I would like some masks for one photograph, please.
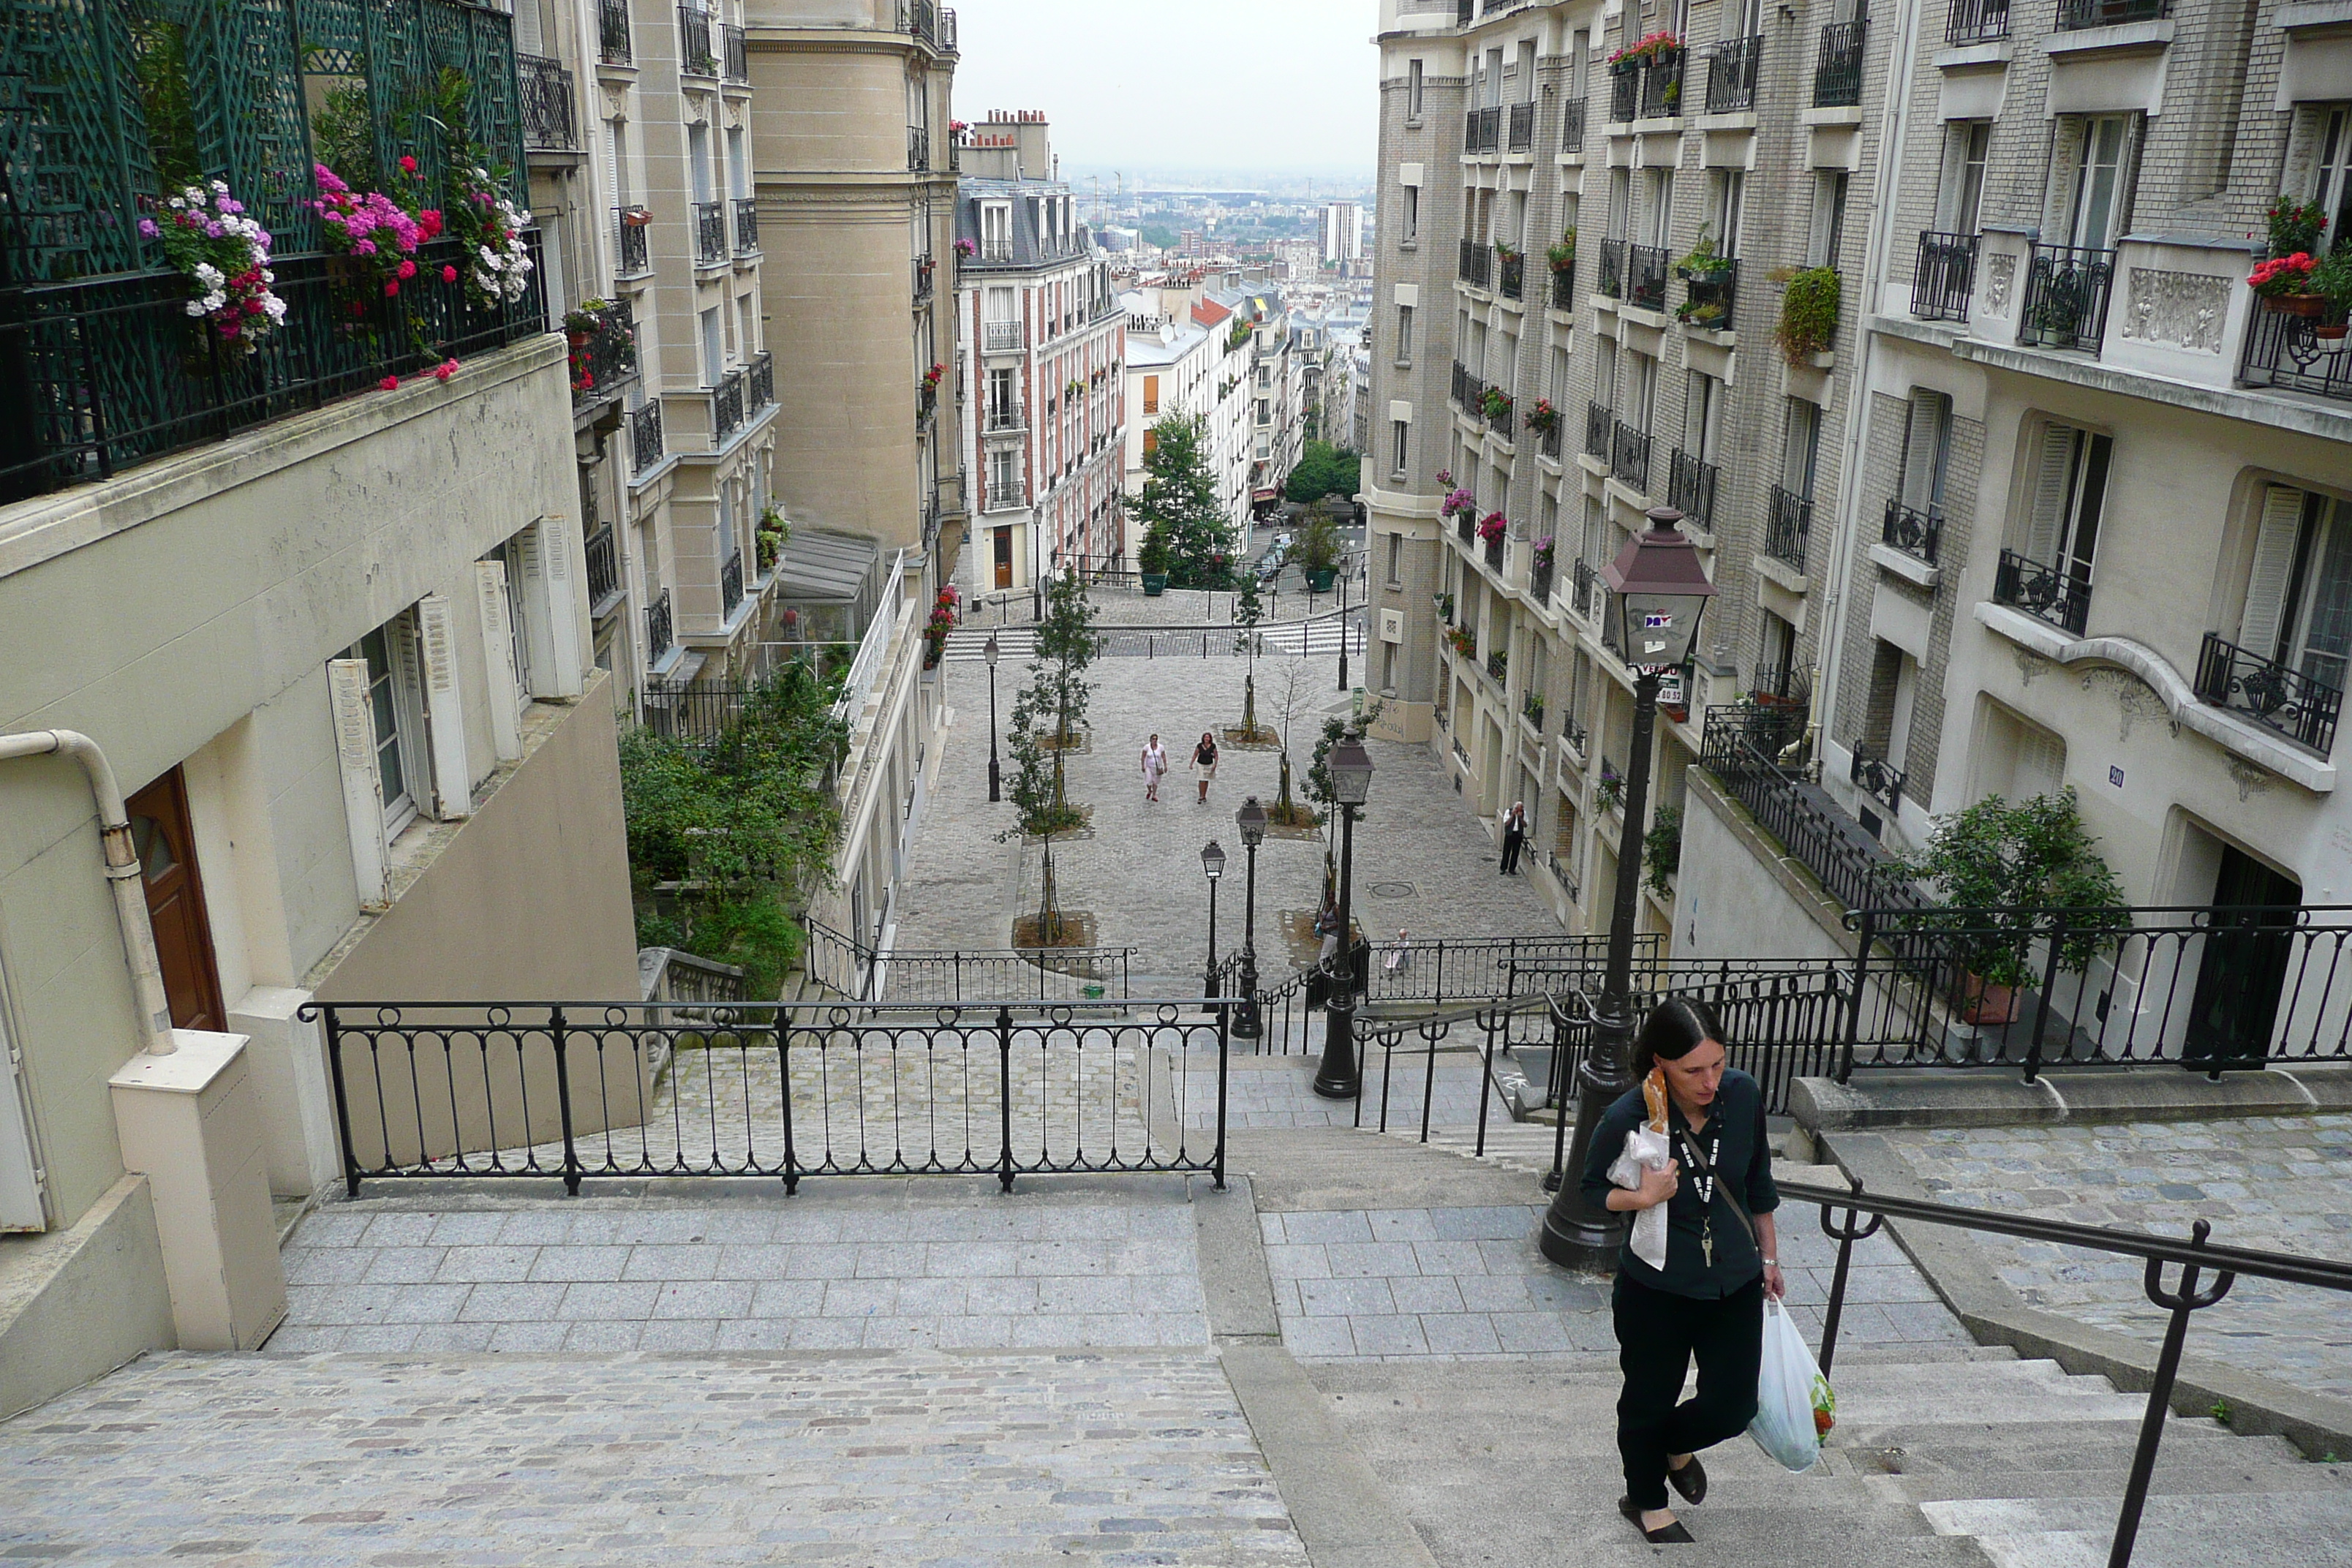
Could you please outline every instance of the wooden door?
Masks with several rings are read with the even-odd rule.
[[[2217,1071],[2226,1068],[2261,1068],[2266,1059],[2291,960],[2302,889],[2298,884],[2232,847],[2224,846],[2187,1035],[2183,1065],[2197,1070]]]
[[[1012,529],[998,526],[993,531],[993,587],[999,590],[1010,589],[1013,584]]]
[[[225,1030],[226,1019],[195,853],[183,772],[176,766],[128,801],[128,810],[173,1024],[176,1027],[215,1031]]]

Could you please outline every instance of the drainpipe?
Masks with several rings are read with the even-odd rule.
[[[98,806],[106,877],[110,881],[122,942],[131,970],[145,1053],[155,1056],[173,1055],[172,1023],[124,800],[110,763],[94,740],[78,731],[58,730],[0,734],[0,761],[58,753],[79,761],[86,773]]]

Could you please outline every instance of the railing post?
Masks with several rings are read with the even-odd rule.
[[[1512,1016],[1507,999],[1504,1008],[1497,1013],[1490,1014],[1486,1034],[1484,1059],[1478,1096],[1479,1106],[1475,1154],[1483,1159],[1485,1139],[1488,1118],[1488,1102],[1493,1082],[1493,1063],[1496,1024],[1507,1028]],[[1428,1109],[1424,1106],[1424,1127]]]
[[[2203,1292],[2197,1289],[2199,1265],[2184,1264],[2179,1289],[2168,1293],[2161,1287],[2162,1260],[2151,1258],[2145,1267],[2144,1287],[2150,1301],[2171,1314],[2153,1376],[2136,1451],[2108,1560],[2109,1568],[2128,1568],[2158,1448],[2191,1312],[2219,1303],[2233,1285],[2234,1274],[2224,1271]],[[2201,1217],[2193,1223],[2190,1246],[2202,1248],[2210,1234],[2210,1223]]]
[[[1225,1168],[1227,1125],[1227,1101],[1231,1012],[1230,1008],[1220,1008],[1218,1033],[1217,1102],[1215,1144],[1213,1159],[1213,1187],[1218,1191],[1225,1190]],[[1180,1111],[1180,1141],[1181,1123]]]
[[[999,1037],[1001,1144],[999,1175],[1002,1190],[1008,1194],[1012,1191],[1014,1178],[1011,1094],[1012,1017],[1009,1005],[1000,1005],[997,1021]]]
[[[2064,911],[2056,912],[2054,928],[2047,938],[2048,951],[2035,1016],[2035,1023],[2023,1071],[2023,1082],[2034,1083],[2041,1068],[2044,1039],[2052,1005],[2052,994],[2060,963],[2066,923]]]
[[[581,1182],[581,1169],[575,1146],[574,1125],[571,1099],[565,1019],[561,1005],[551,1006],[549,1026],[556,1068],[558,1100],[563,1148],[563,1180],[568,1195],[578,1195]]]
[[[1853,994],[1848,1004],[1846,1027],[1836,1080],[1841,1086],[1849,1082],[1853,1067],[1865,988],[1866,968],[1874,936],[1874,911],[1865,909],[1860,912],[1857,952],[1853,977]]]
[[[1818,1361],[1822,1374],[1826,1377],[1832,1368],[1842,1318],[1843,1301],[1848,1283],[1852,1244],[1879,1231],[1885,1216],[1874,1213],[1866,1226],[1856,1226],[1862,1211],[1848,1207],[1843,1224],[1833,1221],[1832,1205],[1823,1204],[1821,1210],[1821,1224],[1824,1234],[1839,1241],[1839,1252],[1824,1316],[1822,1337]],[[1862,1192],[1862,1182],[1849,1175],[1848,1181],[1858,1197]]]
[[[341,1031],[338,1008],[330,1004],[323,1011],[327,1049],[333,1086],[338,1127],[344,1166],[347,1197],[357,1198],[360,1187],[361,1171],[353,1151],[347,1092],[341,1053]]]
[[[793,1092],[789,1064],[789,1040],[792,1016],[780,1004],[773,1016],[778,1051],[782,1127],[784,1146],[782,1174],[788,1196],[796,1195],[799,1175],[793,1113]]]

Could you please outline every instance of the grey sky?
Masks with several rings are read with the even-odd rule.
[[[1378,26],[1377,0],[956,0],[961,54],[953,88],[957,118],[976,121],[993,110],[1041,110],[1048,115],[1066,172],[1121,170],[1154,175],[1237,174],[1369,176],[1375,157],[1378,52],[1370,41]]]

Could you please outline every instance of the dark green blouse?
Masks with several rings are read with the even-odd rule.
[[[1776,1210],[1780,1199],[1772,1178],[1760,1085],[1746,1072],[1728,1068],[1720,1080],[1712,1115],[1699,1139],[1719,1177],[1712,1205],[1713,1264],[1709,1268],[1702,1243],[1707,1215],[1695,1164],[1684,1148],[1691,1131],[1678,1106],[1669,1106],[1667,1136],[1681,1170],[1677,1194],[1668,1201],[1668,1243],[1664,1269],[1654,1269],[1626,1248],[1620,1252],[1622,1275],[1655,1289],[1688,1297],[1714,1300],[1736,1293],[1762,1273],[1761,1258],[1729,1201],[1735,1192],[1752,1216]],[[1606,1172],[1622,1152],[1626,1135],[1647,1118],[1646,1103],[1638,1087],[1611,1105],[1597,1129],[1580,1188],[1593,1207],[1601,1208],[1612,1185]]]

